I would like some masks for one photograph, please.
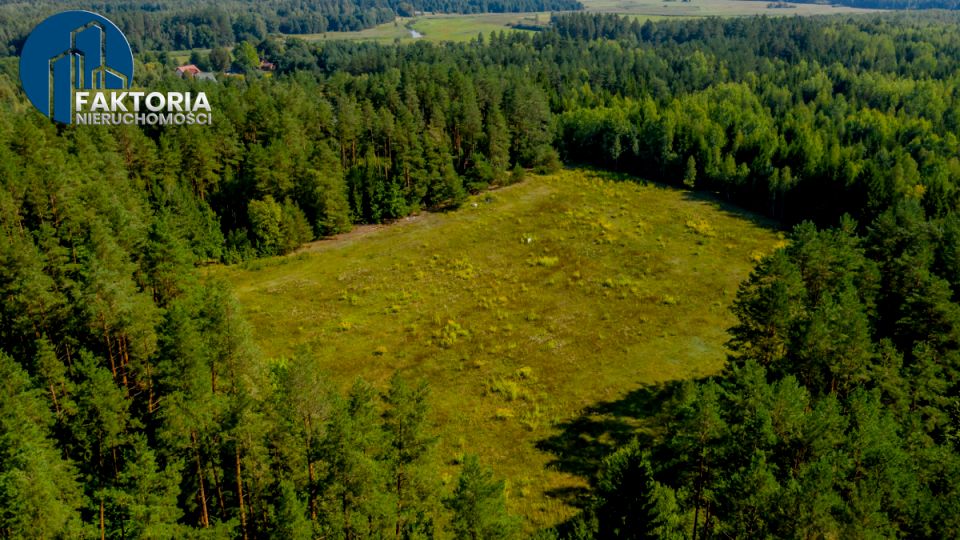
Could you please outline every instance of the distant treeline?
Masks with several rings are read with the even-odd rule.
[[[954,10],[960,8],[960,3],[956,0],[836,0],[831,4],[850,7],[871,9],[902,10],[938,9]],[[816,0],[792,0],[798,3],[823,3]]]
[[[232,45],[244,40],[261,40],[269,34],[306,34],[360,30],[393,20],[397,16],[411,16],[419,12],[460,13],[481,13],[563,11],[583,9],[579,0],[315,0],[308,2],[296,0],[278,0],[267,2],[248,0],[215,1],[157,0],[146,2],[127,0],[109,0],[94,3],[77,0],[60,1],[46,0],[27,3],[1,0],[0,8],[0,54],[12,55],[18,52],[28,32],[45,17],[67,9],[88,9],[106,16],[121,28],[136,51],[159,50],[182,50]]]
[[[590,85],[565,84],[558,126],[558,146],[564,158],[712,191],[792,224],[809,218],[832,225],[846,212],[870,220],[896,200],[915,197],[932,215],[943,215],[957,206],[960,165],[957,161],[960,108],[956,87],[958,36],[950,30],[957,17],[943,14],[942,23],[931,17],[865,17],[844,19],[740,19],[642,24],[613,16],[573,14],[555,18],[556,34],[540,34],[533,39],[555,54],[589,36],[607,38],[584,46],[598,66],[586,78]]]

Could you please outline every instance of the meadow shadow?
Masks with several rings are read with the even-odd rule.
[[[682,190],[684,200],[700,202],[709,204],[721,212],[729,216],[748,221],[754,225],[763,228],[776,231],[780,230],[784,230],[784,224],[777,220],[763,215],[724,199],[719,194],[705,191],[687,190]]]
[[[621,446],[636,438],[642,444],[650,444],[660,428],[659,418],[663,405],[678,393],[684,381],[669,381],[669,382],[645,385],[630,392],[621,399],[596,403],[586,408],[576,417],[556,425],[557,433],[538,442],[535,447],[554,456],[547,465],[552,469],[576,475],[592,483],[602,464],[604,458]],[[577,488],[565,487],[547,492],[548,496],[562,500],[568,504],[584,507],[591,488]]]
[[[651,187],[682,192],[683,200],[706,203],[729,216],[745,220],[759,227],[771,230],[784,230],[784,224],[775,219],[767,217],[757,212],[729,201],[720,194],[715,192],[692,189],[688,189],[677,185],[648,179],[626,172],[605,170],[586,164],[576,164],[576,169],[588,171],[605,180],[616,182],[630,182],[646,187]]]

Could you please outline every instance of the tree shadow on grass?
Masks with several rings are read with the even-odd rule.
[[[660,415],[664,404],[679,392],[685,381],[670,381],[663,383],[645,385],[630,392],[619,400],[597,403],[583,410],[577,417],[556,425],[557,433],[537,442],[537,448],[554,456],[547,466],[553,469],[579,476],[592,485],[605,457],[635,438],[642,444],[650,444],[662,429]],[[567,487],[548,491],[547,495],[577,507],[585,507],[590,494],[590,488],[571,488]]]
[[[719,211],[729,216],[748,221],[757,227],[775,231],[784,229],[784,224],[774,219],[748,209],[733,202],[724,199],[717,193],[702,191],[684,190],[683,197],[686,200],[699,202],[709,204]]]
[[[616,182],[628,182],[637,184],[647,187],[655,187],[666,190],[680,191],[685,200],[710,204],[718,210],[730,216],[749,221],[755,226],[771,230],[784,230],[784,224],[779,221],[735,203],[716,192],[690,189],[675,185],[642,178],[629,173],[607,170],[586,164],[582,165],[578,164],[574,168],[587,171],[605,180]]]

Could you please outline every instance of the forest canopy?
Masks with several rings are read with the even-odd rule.
[[[599,14],[559,15],[547,32],[482,35],[468,43],[386,45],[243,36],[255,54],[278,63],[273,77],[254,72],[213,82],[178,79],[157,55],[140,55],[139,84],[159,89],[205,90],[217,115],[214,125],[165,128],[57,126],[28,106],[18,89],[13,58],[0,63],[0,455],[0,536],[371,538],[400,537],[512,538],[520,529],[506,510],[504,482],[472,456],[463,456],[460,475],[443,488],[424,458],[432,447],[428,386],[398,377],[382,390],[360,380],[343,392],[326,381],[309,355],[264,359],[226,285],[201,277],[197,265],[284,254],[315,238],[429,209],[456,207],[467,193],[520,180],[527,168],[548,173],[565,164],[586,164],[720,197],[776,218],[793,231],[789,245],[762,260],[737,294],[727,369],[713,377],[667,387],[652,425],[607,457],[593,476],[580,515],[544,537],[613,538],[856,536],[948,538],[960,531],[960,220],[959,216],[960,38],[953,13],[901,16],[721,19],[651,22]]]
[[[418,13],[488,13],[566,11],[583,9],[579,0],[316,0],[308,2],[296,0],[276,0],[269,2],[246,0],[157,0],[150,1],[110,0],[93,3],[81,0],[24,2],[0,0],[0,55],[16,55],[31,29],[45,17],[67,9],[93,10],[113,21],[124,32],[136,52],[202,49],[235,45],[245,40],[258,41],[272,34],[317,34],[329,32],[356,31],[394,20],[398,16],[410,17]]]

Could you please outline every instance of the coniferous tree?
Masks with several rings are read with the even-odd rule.
[[[395,373],[385,396],[384,428],[389,443],[388,460],[391,471],[390,487],[396,502],[396,536],[402,538],[428,538],[434,535],[435,496],[437,487],[426,468],[426,457],[436,439],[427,433],[428,387],[424,381],[412,387]]]
[[[320,495],[320,511],[321,529],[327,534],[346,539],[394,533],[396,504],[392,499],[391,493],[386,490],[388,474],[385,464],[380,458],[385,449],[384,435],[378,422],[374,391],[365,383],[358,381],[353,386],[345,399],[335,399],[325,437],[321,444],[320,478],[323,491]]]
[[[649,455],[635,441],[606,457],[597,478],[596,492],[601,502],[596,511],[599,528],[596,535],[602,538],[659,539],[684,539],[685,518],[677,505],[675,494],[671,488],[662,485],[654,479]]]
[[[76,536],[86,534],[79,510],[83,500],[81,488],[74,465],[63,458],[49,432],[53,421],[42,391],[34,390],[26,373],[7,355],[0,352],[0,463],[0,535],[7,537],[57,537],[61,535]]]
[[[455,538],[463,540],[497,540],[515,538],[517,533],[517,524],[514,518],[507,513],[504,482],[493,477],[492,471],[482,466],[475,455],[467,455],[455,489],[450,497],[446,499],[445,504],[453,513],[449,526],[450,531]]]

